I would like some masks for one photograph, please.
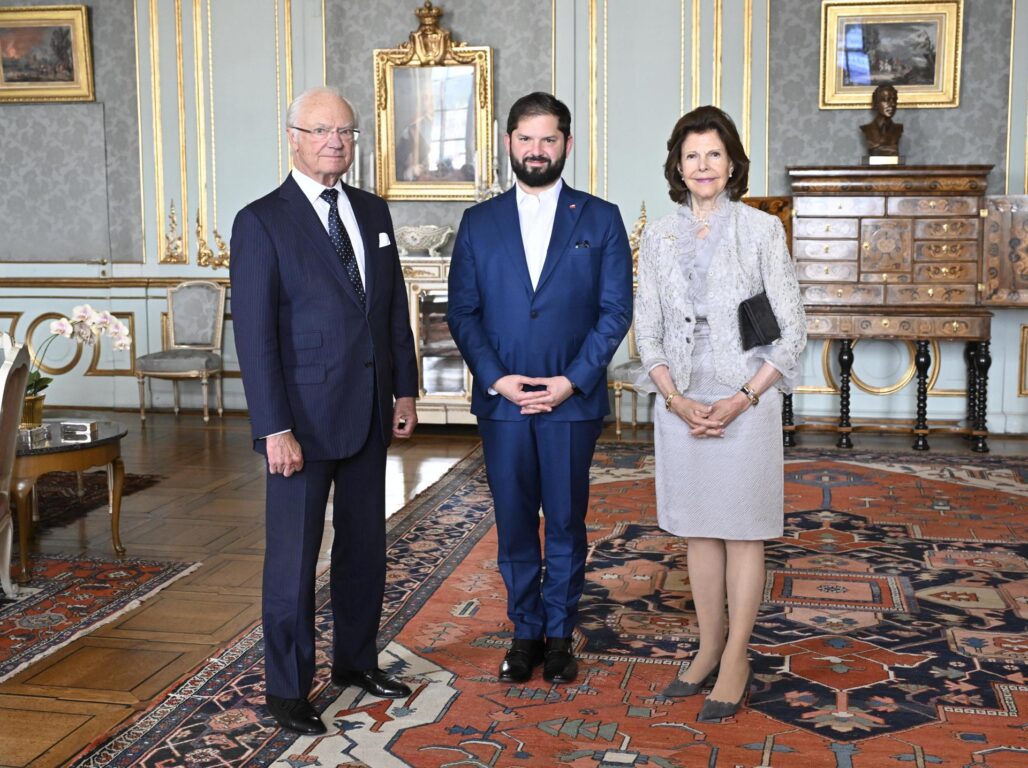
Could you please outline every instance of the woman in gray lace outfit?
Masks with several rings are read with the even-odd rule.
[[[655,417],[656,485],[658,518],[661,528],[688,539],[688,570],[700,632],[699,648],[689,667],[664,692],[670,696],[693,695],[716,676],[716,682],[699,715],[703,720],[733,715],[744,699],[752,674],[746,652],[764,585],[764,540],[783,535],[784,477],[779,392],[788,392],[798,376],[798,359],[806,343],[805,319],[797,282],[779,219],[738,202],[747,188],[749,162],[731,118],[712,105],[695,109],[678,120],[669,139],[665,175],[678,210],[646,227],[641,246],[634,326],[644,369],[660,397]],[[772,345],[742,350],[738,318],[738,303],[766,290],[782,334]]]

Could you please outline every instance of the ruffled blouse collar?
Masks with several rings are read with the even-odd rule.
[[[731,202],[727,190],[723,190],[715,199],[713,209],[705,216],[701,218],[694,213],[688,200],[678,207],[678,213],[684,221],[688,230],[694,234],[698,234],[705,226],[713,234],[715,229],[719,230],[731,211]]]

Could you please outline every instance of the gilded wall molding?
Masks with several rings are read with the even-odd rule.
[[[16,329],[23,312],[0,312],[0,320],[8,320],[6,331],[12,338],[16,338]]]

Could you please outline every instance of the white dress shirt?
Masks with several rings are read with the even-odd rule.
[[[516,197],[520,226],[527,264],[533,289],[536,288],[544,265],[551,236],[559,195],[563,185],[563,180],[559,179],[552,187],[537,194],[531,194],[524,191],[520,185],[516,185]]]
[[[352,207],[346,194],[342,189],[341,184],[337,181],[333,188],[338,191],[337,205],[340,218],[353,246],[355,256],[362,282],[366,288],[366,276],[365,249]],[[293,178],[312,205],[324,228],[328,232],[328,217],[330,209],[330,204],[319,196],[327,187],[294,168],[291,172]]]

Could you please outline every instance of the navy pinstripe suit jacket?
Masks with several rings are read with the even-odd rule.
[[[371,426],[381,429],[383,442],[390,443],[393,397],[417,396],[418,376],[405,287],[388,207],[383,200],[367,192],[342,185],[356,216],[365,249],[366,310],[362,305],[314,208],[290,175],[277,190],[241,209],[234,222],[231,240],[231,304],[237,349],[256,450],[264,453],[264,436],[291,428],[308,460],[329,460],[350,457],[363,446]],[[370,425],[374,397],[378,397],[379,424]],[[381,245],[380,233],[386,233],[389,244]]]

